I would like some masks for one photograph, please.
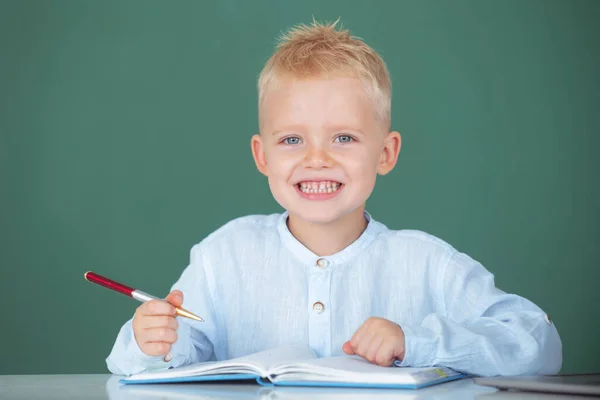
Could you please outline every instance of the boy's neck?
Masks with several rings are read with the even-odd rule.
[[[293,215],[289,215],[287,222],[288,228],[294,237],[317,256],[330,256],[342,250],[358,239],[367,227],[368,222],[364,216],[364,205],[356,210],[340,219],[327,224],[321,224],[304,221]]]

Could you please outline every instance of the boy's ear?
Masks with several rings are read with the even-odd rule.
[[[268,171],[265,153],[264,152],[262,140],[261,136],[258,134],[252,135],[251,144],[251,148],[253,157],[258,170],[264,175],[268,177]]]
[[[394,167],[397,161],[401,146],[401,135],[397,132],[393,131],[393,132],[388,133],[384,141],[384,145],[378,167],[378,174],[385,175],[391,171]]]

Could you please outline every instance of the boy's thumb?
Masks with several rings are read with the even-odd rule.
[[[165,300],[172,305],[176,307],[180,307],[183,302],[183,294],[182,292],[178,290],[174,290],[167,296]]]
[[[350,341],[348,341],[343,344],[342,349],[344,352],[345,353],[349,355],[354,355],[355,353],[351,346]]]

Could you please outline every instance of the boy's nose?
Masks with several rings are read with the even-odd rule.
[[[312,149],[308,151],[308,152],[305,158],[305,166],[309,168],[318,169],[325,168],[333,166],[333,159],[329,156],[328,152],[323,149]]]

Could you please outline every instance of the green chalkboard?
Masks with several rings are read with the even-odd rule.
[[[0,374],[107,372],[104,361],[122,324],[130,317],[139,303],[84,281],[83,274],[89,269],[157,295],[165,295],[188,261],[190,247],[235,216],[281,212],[253,163],[248,142],[257,129],[256,80],[280,33],[298,22],[337,20],[380,52],[391,70],[394,88],[392,126],[404,136],[397,169],[380,180],[367,206],[373,216],[393,229],[422,229],[443,239],[480,261],[495,274],[498,287],[533,300],[550,314],[562,336],[564,348],[563,372],[598,371],[600,316],[599,214],[600,54],[600,2],[596,1],[300,1],[45,1],[0,1],[0,341],[3,347]]]

